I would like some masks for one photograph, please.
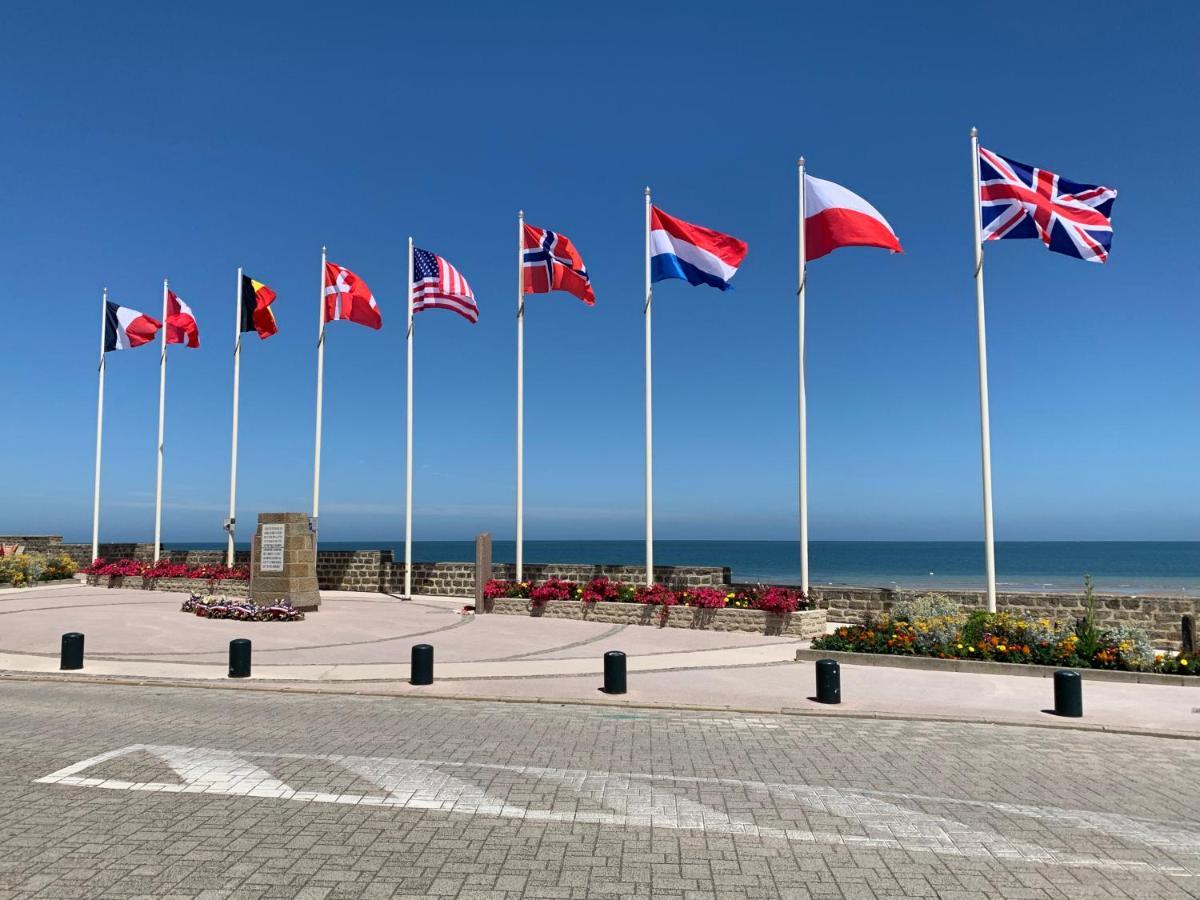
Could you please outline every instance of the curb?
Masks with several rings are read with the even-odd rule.
[[[1153,673],[1081,668],[998,662],[985,660],[945,659],[931,657],[864,653],[845,651],[827,651],[800,649],[796,651],[796,661],[814,661],[822,659],[831,659],[846,665],[901,668],[905,669],[1044,678],[1052,678],[1054,672],[1067,668],[1076,673],[1084,680],[1123,683],[1133,683],[1171,686],[1200,687],[1200,677]]]
[[[165,679],[138,679],[103,676],[80,677],[66,674],[0,672],[0,684],[9,681],[131,687],[146,687],[298,694],[309,696],[350,696],[388,700],[428,700],[558,706],[578,706],[617,709],[640,709],[673,712],[727,713],[819,718],[980,725],[1085,732],[1190,741],[1200,741],[1200,733],[1082,723],[1071,721],[1017,721],[978,716],[923,715],[856,710],[836,711],[829,708],[764,708],[684,704],[636,700],[494,696],[353,690],[337,688],[319,689],[306,686],[303,682],[243,683],[176,681]]]

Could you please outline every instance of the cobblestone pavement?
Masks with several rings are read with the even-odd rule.
[[[615,897],[1200,897],[1200,816],[1196,800],[1200,742],[1003,726],[689,713],[563,706],[40,683],[0,682],[0,897],[66,898]]]

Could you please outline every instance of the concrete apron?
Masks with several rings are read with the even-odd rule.
[[[637,672],[763,665],[793,661],[796,652],[794,644],[780,644],[632,656],[627,659],[627,670]],[[603,658],[599,654],[587,658],[444,662],[435,664],[437,680],[522,678],[554,676],[597,675],[603,672]],[[252,678],[258,680],[283,681],[407,681],[411,673],[407,663],[375,664],[359,663],[307,665],[252,665]],[[223,680],[227,678],[226,665],[217,663],[181,663],[96,659],[85,658],[85,669],[73,671],[71,675],[196,680]],[[47,674],[60,671],[58,658],[24,654],[0,653],[0,671]]]

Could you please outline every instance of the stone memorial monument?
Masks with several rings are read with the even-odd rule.
[[[316,572],[315,536],[309,526],[309,519],[305,513],[260,513],[251,552],[250,600],[254,603],[262,606],[277,599],[288,599],[298,610],[317,611],[320,601]]]

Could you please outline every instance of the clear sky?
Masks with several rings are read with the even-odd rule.
[[[0,458],[0,530],[90,536],[99,294],[158,316],[163,276],[197,313],[203,346],[170,352],[163,540],[220,540],[228,487],[234,276],[237,265],[277,290],[278,336],[243,349],[239,515],[310,508],[319,248],[369,282],[384,315],[382,332],[335,322],[327,334],[322,535],[335,541],[403,535],[405,237],[451,260],[472,282],[483,315],[477,327],[446,311],[421,314],[416,329],[415,538],[512,537],[514,492],[516,213],[571,236],[591,270],[598,300],[593,310],[564,293],[529,298],[526,333],[527,538],[638,538],[643,494],[643,185],[669,213],[746,239],[751,250],[729,293],[667,281],[655,290],[656,533],[661,538],[790,538],[796,535],[795,160],[865,196],[891,220],[907,252],[843,249],[809,267],[810,520],[813,539],[978,539],[981,504],[968,128],[978,124],[984,146],[1068,177],[1118,188],[1111,262],[1102,267],[1050,253],[1031,240],[988,245],[987,286],[996,522],[998,539],[1196,539],[1200,532],[1200,335],[1194,214],[1200,9],[1195,3],[1054,2],[1011,16],[981,4],[685,3],[554,4],[9,4],[5,17],[5,136],[0,142],[0,252],[7,280],[0,376],[5,395]],[[158,378],[156,348],[109,354],[101,539],[152,539]]]

